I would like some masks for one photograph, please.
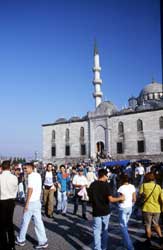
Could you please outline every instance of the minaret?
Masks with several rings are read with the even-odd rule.
[[[101,87],[102,81],[100,77],[100,73],[101,69],[99,60],[99,56],[98,49],[95,41],[94,52],[94,65],[93,70],[94,74],[94,78],[93,82],[94,86],[94,91],[93,96],[95,99],[95,104],[96,108],[102,101],[102,99],[103,93],[101,91]]]

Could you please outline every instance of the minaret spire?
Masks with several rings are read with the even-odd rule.
[[[94,78],[93,82],[94,86],[94,91],[93,96],[95,100],[95,107],[96,107],[102,102],[102,98],[103,94],[101,91],[101,87],[102,81],[100,77],[101,67],[100,68],[99,54],[96,41],[95,40],[94,49],[94,65],[93,70],[94,74]]]
[[[96,40],[95,38],[94,47],[94,56],[97,54],[99,54],[98,51]]]

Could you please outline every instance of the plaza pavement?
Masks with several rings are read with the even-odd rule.
[[[46,218],[48,217],[43,216],[43,219],[46,230],[49,245],[47,249],[52,250],[92,250],[92,231],[91,227],[92,221],[91,209],[92,208],[88,207],[88,214],[87,212],[88,221],[83,220],[80,216],[81,214],[81,206],[78,212],[79,216],[75,216],[72,214],[73,210],[72,204],[68,204],[68,212],[66,217],[54,213],[54,219]],[[122,237],[119,229],[118,218],[117,210],[114,204],[109,226],[109,250],[123,250]],[[129,231],[135,246],[135,250],[149,250],[143,243],[145,240],[145,234],[141,219],[137,218],[135,219],[131,217],[129,224]],[[36,242],[36,238],[33,225],[31,220],[28,231],[26,245],[23,247],[16,246],[16,250],[30,250],[34,249],[33,246]],[[23,207],[18,204],[15,209],[14,218],[14,222],[17,235],[19,228],[21,218],[23,214]],[[154,233],[152,242],[153,246],[152,249],[163,249],[159,246],[157,237]]]

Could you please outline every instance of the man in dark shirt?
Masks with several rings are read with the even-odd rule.
[[[107,182],[108,178],[106,169],[100,169],[98,173],[98,180],[93,182],[90,187],[88,191],[89,199],[90,197],[90,202],[92,203],[93,213],[93,225],[94,245],[94,250],[107,250],[108,246],[108,227],[110,215],[110,209],[109,204],[110,202],[114,203],[115,202],[124,201],[124,196],[122,195],[119,197],[113,197],[112,194],[109,183]]]

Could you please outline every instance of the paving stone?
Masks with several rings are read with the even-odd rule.
[[[48,239],[49,247],[46,249],[53,250],[91,250],[93,245],[92,222],[91,208],[89,206],[87,214],[88,221],[83,220],[81,216],[81,207],[79,206],[78,216],[75,216],[72,214],[73,210],[73,205],[69,203],[67,216],[58,215],[54,213],[54,218],[52,219],[43,216],[43,219]],[[113,206],[108,230],[109,236],[109,241],[108,250],[125,250],[123,243],[121,234],[119,226],[118,215],[118,211],[116,206]],[[141,218],[142,217],[136,218],[131,217],[129,224],[129,232],[136,250],[147,250],[144,243],[145,239],[145,233]],[[17,250],[33,250],[33,245],[37,243],[36,236],[34,230],[33,222],[31,220],[28,231],[26,244],[24,247],[20,247],[16,246]],[[21,205],[17,205],[15,209],[14,218],[14,222],[16,231],[16,235],[18,233],[20,222],[23,215],[23,208]],[[162,249],[158,243],[158,239],[155,234],[152,241],[152,249]]]

